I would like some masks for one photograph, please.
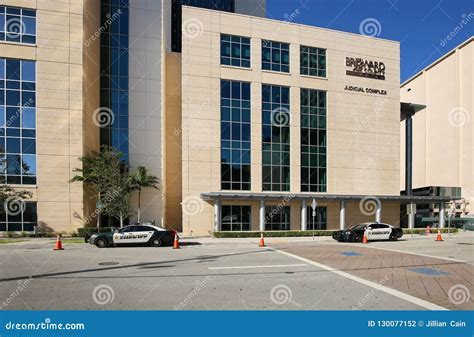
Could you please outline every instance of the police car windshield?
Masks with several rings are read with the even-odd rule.
[[[364,229],[366,226],[366,224],[357,224],[350,228],[351,230]]]

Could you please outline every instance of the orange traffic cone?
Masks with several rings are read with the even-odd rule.
[[[362,242],[364,244],[368,244],[367,232],[365,229]]]
[[[58,234],[54,249],[55,251],[60,250],[64,250],[64,248],[62,246],[61,238]]]
[[[264,236],[262,232],[259,244],[259,247],[265,247],[264,238]]]
[[[435,241],[444,241],[442,237],[441,232],[442,231],[438,230],[437,237]]]
[[[173,249],[180,249],[179,242],[179,238],[177,234],[175,234],[174,245],[173,244]]]
[[[427,226],[425,232],[426,236],[427,235],[431,234],[430,226]]]

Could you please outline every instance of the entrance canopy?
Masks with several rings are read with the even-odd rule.
[[[289,199],[297,201],[301,201],[316,198],[314,199],[333,201],[359,201],[366,198],[377,199],[381,201],[388,201],[399,202],[402,204],[416,204],[437,203],[448,202],[452,199],[450,197],[430,196],[415,196],[393,195],[356,195],[308,193],[261,193],[211,192],[206,193],[202,193],[201,198],[206,201],[227,200],[269,200],[267,201],[276,200]]]

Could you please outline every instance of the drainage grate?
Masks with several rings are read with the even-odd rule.
[[[418,268],[408,268],[408,270],[414,272],[430,276],[442,276],[449,275],[450,273],[438,270],[438,269],[424,267],[420,267]]]
[[[117,265],[120,263],[118,262],[102,262],[98,264],[101,266],[112,266]]]
[[[339,253],[342,255],[349,256],[359,256],[364,255],[357,252],[352,251],[348,251],[346,252]]]

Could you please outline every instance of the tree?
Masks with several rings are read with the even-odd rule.
[[[140,224],[141,212],[141,193],[142,189],[149,188],[159,189],[158,185],[160,181],[157,177],[148,173],[148,169],[144,166],[140,166],[132,176],[132,189],[138,191],[138,221]]]
[[[125,219],[132,215],[131,201],[132,181],[127,164],[122,159],[123,155],[120,151],[108,146],[102,146],[100,152],[94,152],[89,156],[78,158],[83,163],[82,168],[75,168],[73,172],[78,173],[69,182],[81,182],[88,185],[95,191],[100,213],[102,213],[119,219],[122,228]]]

